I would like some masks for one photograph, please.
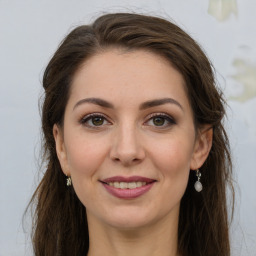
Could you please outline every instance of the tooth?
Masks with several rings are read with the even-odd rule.
[[[142,186],[142,182],[136,182],[136,187],[141,187]]]
[[[116,188],[125,189],[134,189],[138,187],[144,186],[148,183],[139,181],[137,182],[110,182],[108,183],[110,187],[111,186]]]
[[[114,182],[113,185],[115,188],[120,188],[120,183],[118,182]]]
[[[131,189],[137,188],[136,187],[136,182],[129,182],[128,184],[128,188]]]
[[[123,189],[127,189],[128,185],[126,182],[120,182],[120,188]]]

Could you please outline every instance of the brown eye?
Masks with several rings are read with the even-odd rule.
[[[96,117],[92,117],[91,120],[92,124],[95,126],[100,126],[104,124],[104,118],[100,116],[94,116]]]
[[[110,124],[110,123],[106,118],[105,116],[98,114],[91,114],[86,116],[79,122],[82,124],[88,127],[89,128],[95,128],[103,126]]]
[[[154,117],[153,120],[152,119],[154,125],[157,126],[163,126],[165,124],[166,118],[162,117],[158,116],[160,117]]]
[[[170,116],[166,114],[162,113],[155,113],[151,115],[150,116],[150,117],[146,123],[145,124],[145,125],[150,126],[157,128],[162,129],[170,127],[175,124],[176,124],[175,120]]]

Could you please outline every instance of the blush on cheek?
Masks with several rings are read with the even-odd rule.
[[[152,151],[152,154],[160,160],[157,162],[162,162],[162,163],[170,166],[175,165],[183,165],[189,162],[191,158],[192,154],[192,148],[188,147],[188,145],[184,145],[184,142],[178,141],[174,141],[173,143],[169,143],[164,147],[154,147],[154,151]]]
[[[89,175],[93,172],[94,168],[95,170],[93,158],[90,157],[90,155],[84,155],[80,156],[79,154],[71,156],[70,155],[69,161],[70,171],[72,176],[75,175],[81,175],[81,179],[84,176],[91,176]]]
[[[91,165],[98,161],[94,161],[94,160],[98,160],[100,155],[100,151],[95,147],[91,146],[85,141],[86,142],[80,141],[80,142],[73,140],[75,141],[70,142],[69,145],[69,150],[67,153],[68,161],[71,169],[74,169],[81,170],[87,169],[91,170]]]

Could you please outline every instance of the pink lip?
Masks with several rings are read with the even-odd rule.
[[[114,196],[118,198],[127,199],[131,199],[136,198],[144,194],[151,189],[153,185],[154,185],[156,180],[155,180],[148,178],[138,176],[126,177],[116,176],[114,177],[108,178],[101,181],[102,184],[109,193]],[[141,187],[136,188],[132,189],[122,189],[113,187],[107,184],[107,183],[112,182],[138,182],[138,181],[142,182],[146,182],[147,184]]]
[[[138,181],[143,182],[150,183],[155,181],[154,179],[146,178],[147,177],[135,176],[128,177],[118,176],[112,176],[114,177],[107,178],[101,181],[106,183],[113,182],[140,182]]]

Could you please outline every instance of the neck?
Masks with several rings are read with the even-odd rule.
[[[130,255],[151,256],[178,256],[177,248],[178,240],[178,214],[176,219],[166,217],[156,223],[151,224],[150,226],[130,229],[119,229],[106,225],[95,220],[94,217],[89,214],[88,219],[89,232],[90,242],[88,256],[126,256]]]

